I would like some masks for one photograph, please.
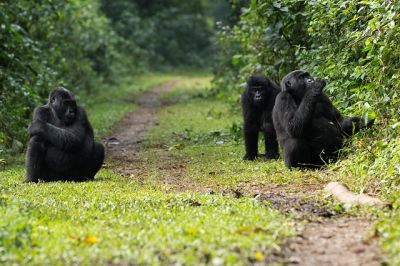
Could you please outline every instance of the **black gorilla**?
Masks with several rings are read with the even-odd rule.
[[[282,90],[277,97],[273,112],[273,121],[277,136],[278,141],[283,151],[284,160],[287,167],[319,168],[330,160],[336,159],[339,151],[343,144],[344,137],[352,135],[360,130],[373,124],[373,120],[366,121],[358,117],[343,117],[333,105],[329,98],[322,91],[326,84],[325,79],[315,79],[306,72],[301,70],[297,70],[290,73],[284,77],[281,84]]]
[[[36,108],[33,115],[33,120],[28,129],[30,137],[26,157],[27,182],[36,182],[40,179],[47,181],[65,180],[66,181],[83,181],[93,179],[95,175],[101,167],[104,159],[104,149],[102,145],[94,141],[94,137],[93,130],[82,107],[77,106],[73,93],[64,88],[60,87],[50,93],[48,101],[46,105]]]
[[[280,91],[280,88],[265,76],[261,74],[254,74],[247,79],[247,84],[241,98],[244,122],[244,134],[246,154],[243,159],[248,160],[254,160],[258,155],[258,136],[260,131],[264,134],[265,142],[265,155],[267,159],[275,159],[279,157],[278,148],[275,131],[272,121],[272,111],[276,97]]]

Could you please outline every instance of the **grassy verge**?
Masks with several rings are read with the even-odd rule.
[[[7,172],[8,178],[0,183],[2,187],[0,229],[0,261],[7,264],[20,263],[28,265],[89,264],[166,264],[180,262],[190,264],[206,263],[211,261],[229,263],[261,260],[281,236],[291,232],[286,222],[286,218],[256,200],[249,198],[236,199],[219,195],[201,195],[190,193],[177,194],[167,193],[156,187],[142,186],[104,170],[99,175],[97,181],[85,183],[59,183],[23,185],[12,176],[21,174],[21,169],[11,172]]]
[[[250,197],[236,198],[219,194],[207,194],[188,191],[183,193],[170,191],[169,187],[157,181],[164,177],[164,172],[152,165],[142,164],[142,168],[148,168],[146,176],[122,177],[107,169],[101,169],[94,182],[80,183],[66,183],[62,182],[31,184],[23,184],[24,170],[22,165],[10,166],[0,172],[0,262],[7,264],[42,265],[101,264],[168,264],[177,263],[197,265],[210,263],[219,265],[226,264],[234,264],[243,265],[251,263],[263,262],[273,247],[279,244],[284,237],[293,235],[290,218],[285,217],[262,202]],[[217,102],[201,103],[208,101],[190,100],[192,96],[199,97],[198,92],[210,81],[208,77],[188,77],[176,76],[172,78],[180,80],[176,90],[164,97],[169,99],[178,97],[183,103],[176,106],[172,106],[162,113],[161,123],[149,136],[149,145],[142,156],[146,156],[156,149],[152,144],[170,143],[169,139],[181,140],[173,132],[187,132],[188,125],[191,131],[187,134],[203,137],[192,148],[196,151],[191,155],[195,161],[202,142],[206,150],[214,145],[214,141],[209,139],[208,132],[223,129],[231,123],[228,118],[222,123],[212,119],[204,119],[203,115],[209,105]],[[135,110],[133,105],[125,101],[126,97],[134,95],[142,85],[98,96],[87,107],[90,119],[99,136],[105,133],[128,111]],[[171,149],[164,149],[172,154],[187,156],[188,146],[183,149],[177,149],[178,145]],[[219,116],[228,110],[224,105],[216,105],[211,113]],[[191,127],[182,116],[191,115],[198,111],[198,115],[191,118],[196,127]],[[183,88],[191,88],[191,97],[185,98],[180,98]],[[171,78],[165,76],[155,79],[156,82]],[[140,182],[141,178],[149,178],[149,182]],[[193,165],[193,171],[202,171],[201,167],[197,169]],[[174,118],[176,118],[175,124],[169,124]],[[171,112],[171,108],[180,114]],[[205,167],[199,161],[198,166]],[[198,180],[203,178],[200,174]]]

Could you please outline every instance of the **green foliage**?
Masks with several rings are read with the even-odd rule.
[[[114,78],[112,63],[117,54],[113,47],[117,37],[110,28],[105,17],[100,14],[95,0],[87,1],[56,1],[44,0],[39,3],[35,1],[7,1],[0,3],[0,99],[0,154],[20,151],[21,142],[25,144],[27,136],[26,130],[33,108],[45,100],[49,91],[58,85],[63,85],[79,94],[88,93],[98,87],[100,82]]]
[[[188,1],[172,0],[158,0],[146,1],[142,0],[130,1],[121,0],[111,1],[102,0],[102,10],[111,20],[115,29],[124,40],[121,48],[125,50],[127,54],[135,54],[141,65],[157,69],[164,67],[177,67],[188,66],[197,67],[210,66],[213,33],[211,24],[209,26],[207,13],[205,9],[205,1],[201,0]]]
[[[314,75],[328,77],[328,85],[325,90],[332,98],[339,109],[358,115],[367,115],[377,119],[376,123],[380,130],[374,133],[379,137],[370,137],[368,145],[352,142],[353,150],[357,150],[356,159],[360,164],[343,163],[351,174],[371,175],[377,178],[381,191],[389,192],[387,186],[400,177],[398,153],[399,131],[398,127],[400,99],[399,94],[400,82],[398,68],[400,45],[397,41],[400,37],[399,27],[400,19],[400,3],[373,0],[365,1],[333,1],[317,0],[313,1],[265,0],[252,0],[248,8],[244,9],[240,21],[233,27],[223,27],[220,33],[220,42],[225,48],[220,54],[220,62],[217,68],[214,83],[217,89],[217,96],[231,99],[236,103],[243,86],[244,79],[253,72],[263,72],[278,82],[287,72],[300,68],[306,69]],[[361,190],[369,183],[364,176],[360,185]],[[366,170],[360,170],[362,165]]]
[[[377,231],[382,238],[381,241],[384,251],[391,255],[389,261],[390,265],[400,265],[400,190],[398,189],[392,196],[393,202],[393,210],[389,212],[380,212],[379,217],[380,218],[375,224]]]
[[[216,68],[216,76],[214,83],[219,90],[220,97],[228,94],[237,93],[243,86],[244,79],[251,73],[256,72],[264,72],[277,81],[293,68],[297,68],[298,60],[295,55],[297,50],[296,47],[308,45],[308,41],[305,37],[305,29],[303,25],[306,18],[304,11],[305,5],[302,1],[257,1],[253,0],[250,4],[248,8],[244,8],[241,18],[238,24],[233,27],[222,25],[219,35],[220,46],[224,47],[220,53],[219,63]]]
[[[400,36],[398,25],[400,21],[400,4],[381,1],[332,1],[328,2],[316,1],[307,6],[308,21],[307,30],[308,38],[313,40],[310,49],[299,49],[298,54],[302,66],[319,75],[327,76],[331,82],[327,90],[336,97],[338,104],[343,107],[352,105],[354,110],[363,109],[371,113],[377,111],[379,117],[383,117],[382,122],[386,125],[391,124],[387,120],[398,116],[398,108],[400,101],[398,92],[400,84],[398,77],[398,56],[396,56],[400,51],[400,46],[396,41]]]
[[[355,111],[365,106],[371,113],[378,105],[383,117],[392,117],[397,113],[400,102],[398,92],[399,87],[397,65],[400,46],[396,41],[399,37],[398,24],[400,20],[400,4],[381,1],[307,1],[269,0],[259,1],[253,0],[248,9],[244,9],[240,22],[235,27],[223,27],[220,36],[220,41],[226,49],[221,53],[220,64],[217,70],[216,84],[222,93],[228,89],[237,94],[244,77],[254,72],[263,72],[278,81],[288,72],[297,68],[305,68],[315,75],[321,75],[329,78],[328,92],[336,97],[340,107],[347,107],[353,105]],[[228,71],[220,66],[229,67]]]

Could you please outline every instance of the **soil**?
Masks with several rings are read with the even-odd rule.
[[[269,185],[263,187],[244,185],[239,190],[233,189],[226,191],[216,191],[220,193],[227,194],[238,198],[244,195],[251,195],[268,205],[280,210],[284,214],[293,216],[296,222],[297,236],[288,240],[270,254],[265,261],[266,264],[279,263],[286,265],[379,265],[385,258],[379,246],[377,237],[370,233],[371,237],[367,238],[373,220],[368,218],[354,217],[334,213],[316,201],[314,195],[323,188],[323,184],[305,184],[300,188]],[[108,157],[112,162],[112,168],[124,176],[131,176],[139,179],[146,170],[145,162],[137,158],[142,148],[145,135],[157,122],[157,113],[165,103],[159,99],[160,95],[173,87],[177,81],[169,81],[141,95],[133,102],[139,105],[140,109],[126,115],[110,135],[103,139]],[[172,157],[161,152],[162,148],[152,147],[156,153],[160,155],[159,160],[161,160],[159,168],[163,175],[162,179],[165,184],[171,185],[172,189],[177,191],[190,190],[202,193],[217,193],[183,178],[185,169],[185,161],[181,159]]]
[[[123,175],[131,175],[138,172],[134,162],[137,161],[137,155],[141,147],[146,133],[156,124],[157,112],[164,103],[158,98],[161,94],[171,89],[178,81],[169,81],[167,82],[155,87],[151,90],[142,94],[132,102],[140,107],[138,111],[128,113],[114,129],[111,134],[102,139],[106,146],[106,151],[107,157],[113,161],[113,168]]]
[[[375,237],[366,238],[366,232],[372,223],[369,219],[341,216],[339,217],[324,218],[317,222],[308,223],[304,228],[298,228],[300,233],[294,238],[288,240],[281,248],[274,251],[267,259],[268,262],[279,262],[285,265],[360,265],[379,265],[383,259],[382,253]]]

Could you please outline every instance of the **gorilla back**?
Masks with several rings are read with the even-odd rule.
[[[48,101],[46,105],[36,108],[33,115],[33,120],[28,130],[30,137],[26,157],[27,182],[36,182],[40,179],[46,181],[54,181],[58,180],[73,181],[83,181],[93,179],[95,175],[101,167],[104,159],[104,147],[99,143],[94,141],[94,137],[93,130],[82,107],[76,105],[73,93],[64,88],[60,87],[50,93]]]
[[[246,154],[243,159],[248,160],[254,160],[258,155],[258,138],[259,132],[263,133],[265,141],[265,155],[267,159],[275,159],[279,157],[278,148],[275,131],[272,121],[272,111],[275,101],[276,96],[280,92],[280,88],[264,75],[260,74],[252,74],[247,80],[247,84],[241,97],[244,125],[244,138]]]

